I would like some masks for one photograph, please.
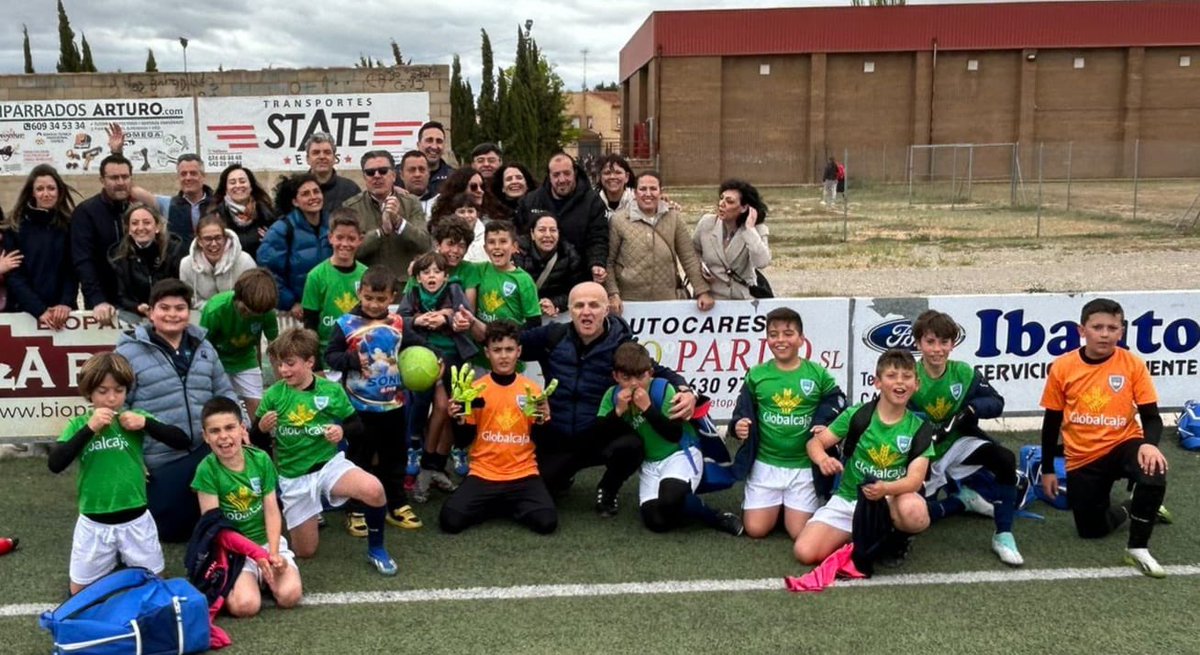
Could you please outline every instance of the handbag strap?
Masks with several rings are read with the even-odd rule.
[[[548,278],[552,271],[557,261],[558,255],[557,250],[547,262],[542,272],[535,281],[536,288],[540,290],[544,283]]]

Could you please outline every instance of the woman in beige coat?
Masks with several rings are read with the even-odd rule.
[[[612,311],[620,316],[625,301],[658,301],[694,297],[700,310],[706,311],[713,306],[713,297],[701,271],[700,263],[689,241],[688,229],[682,218],[661,198],[661,179],[657,173],[646,172],[637,177],[635,203],[615,213],[610,222],[609,255],[609,275],[605,283]],[[680,279],[678,272],[681,265],[685,279]],[[690,295],[685,284],[692,286]]]
[[[693,235],[694,252],[701,258],[702,273],[714,297],[720,299],[750,299],[749,285],[755,284],[757,269],[767,268],[772,258],[768,245],[768,230],[766,225],[767,207],[754,187],[742,180],[727,180],[720,187],[716,214],[705,214],[697,225]]]

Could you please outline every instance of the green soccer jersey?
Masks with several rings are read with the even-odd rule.
[[[759,432],[759,441],[756,459],[770,465],[792,469],[810,467],[811,461],[806,450],[815,411],[822,398],[837,389],[837,383],[824,367],[804,359],[795,370],[783,370],[772,360],[752,367],[745,377],[745,383],[757,406],[757,425]]]
[[[857,501],[857,489],[867,475],[884,482],[892,482],[903,478],[907,472],[910,449],[914,446],[914,441],[924,421],[911,411],[907,411],[901,420],[894,425],[886,425],[880,419],[877,413],[872,416],[869,425],[861,436],[853,453],[845,465],[837,495],[851,502]],[[860,404],[843,412],[827,429],[844,439],[847,435],[853,415],[866,405]],[[928,457],[932,455],[932,446],[928,445],[918,456]]]
[[[316,466],[332,459],[337,454],[337,446],[326,439],[324,433],[327,426],[340,424],[355,413],[345,392],[339,384],[317,376],[311,389],[305,390],[294,389],[282,381],[277,382],[265,391],[256,415],[260,418],[271,411],[277,412],[278,420],[275,430],[275,451],[280,477],[295,478],[304,475]]]
[[[329,343],[337,319],[352,310],[358,303],[357,293],[360,280],[368,267],[357,261],[352,272],[343,272],[333,265],[331,259],[322,262],[311,270],[305,284],[302,302],[303,309],[320,313],[317,332],[320,344],[320,361],[324,361],[324,353]]]
[[[77,491],[80,513],[86,515],[105,514],[147,506],[145,470],[143,464],[144,431],[126,431],[115,416],[110,424],[90,439],[79,454],[79,471],[77,477]],[[67,442],[88,423],[95,409],[70,420],[58,441]],[[139,410],[128,410],[151,419],[150,413]]]
[[[273,341],[278,335],[277,315],[274,309],[257,316],[244,316],[237,309],[233,290],[219,293],[210,299],[201,313],[200,326],[207,330],[206,338],[213,344],[227,373],[233,374],[259,367],[258,353],[262,335]]]
[[[970,389],[976,374],[974,368],[968,364],[960,361],[950,360],[942,376],[936,379],[930,377],[923,364],[916,367],[920,386],[910,399],[910,406],[923,413],[933,428],[938,428],[961,410],[964,405],[966,393]],[[935,444],[932,460],[943,456],[960,434],[956,430]]]
[[[681,450],[680,444],[668,440],[662,437],[638,409],[631,404],[629,409],[620,417],[636,431],[643,441],[645,453],[645,461],[655,462],[660,461]],[[603,395],[597,417],[605,417],[613,413],[615,408],[614,395],[619,386],[613,386]],[[676,391],[672,385],[667,384],[664,391],[663,400],[659,409],[663,416],[667,416]],[[693,429],[686,423],[682,426],[685,431]]]
[[[464,292],[470,289],[478,287],[479,283],[478,279],[480,267],[486,265],[481,263],[462,261],[460,264],[450,271],[446,282],[458,282]],[[404,293],[408,293],[418,285],[418,282],[415,275],[407,280],[404,287]]]
[[[528,319],[540,317],[541,313],[536,285],[530,275],[520,268],[509,271],[501,271],[488,262],[479,267],[478,275],[477,316],[486,323],[501,319],[511,320],[523,326]]]
[[[222,513],[238,532],[257,544],[264,545],[268,542],[263,502],[265,497],[276,490],[277,482],[276,471],[268,453],[251,446],[244,446],[244,466],[241,471],[234,471],[223,465],[214,453],[208,454],[197,467],[191,488],[198,492],[216,496]]]

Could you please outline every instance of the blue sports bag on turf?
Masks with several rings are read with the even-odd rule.
[[[1035,499],[1040,500],[1060,510],[1068,510],[1067,489],[1067,473],[1065,467],[1065,457],[1054,457],[1054,467],[1058,482],[1058,489],[1057,496],[1052,499],[1046,496],[1042,487],[1042,450],[1041,445],[1022,445],[1019,454],[1019,477],[1024,477],[1028,484],[1025,499],[1018,499],[1019,507],[1027,507]]]
[[[42,615],[38,624],[53,635],[55,654],[84,653],[91,655],[157,655],[207,652],[210,644],[210,625],[206,599],[195,587],[182,578],[164,580],[144,568],[128,568],[105,576],[53,610]]]
[[[1181,447],[1190,451],[1200,450],[1200,402],[1191,399],[1185,403],[1178,420],[1178,435]]]

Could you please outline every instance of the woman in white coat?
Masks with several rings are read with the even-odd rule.
[[[246,271],[256,268],[257,264],[242,248],[236,233],[226,227],[223,219],[217,213],[210,213],[200,219],[197,225],[196,238],[192,241],[188,255],[180,262],[180,279],[193,288],[193,309],[202,309],[208,300],[218,293],[231,290],[239,276]]]
[[[768,230],[765,224],[767,209],[756,188],[741,180],[731,179],[720,185],[716,214],[705,214],[699,221],[693,233],[693,245],[702,263],[702,274],[709,283],[712,295],[717,299],[748,299],[752,297],[748,288],[756,282],[757,271],[770,265],[771,255],[768,245]]]

